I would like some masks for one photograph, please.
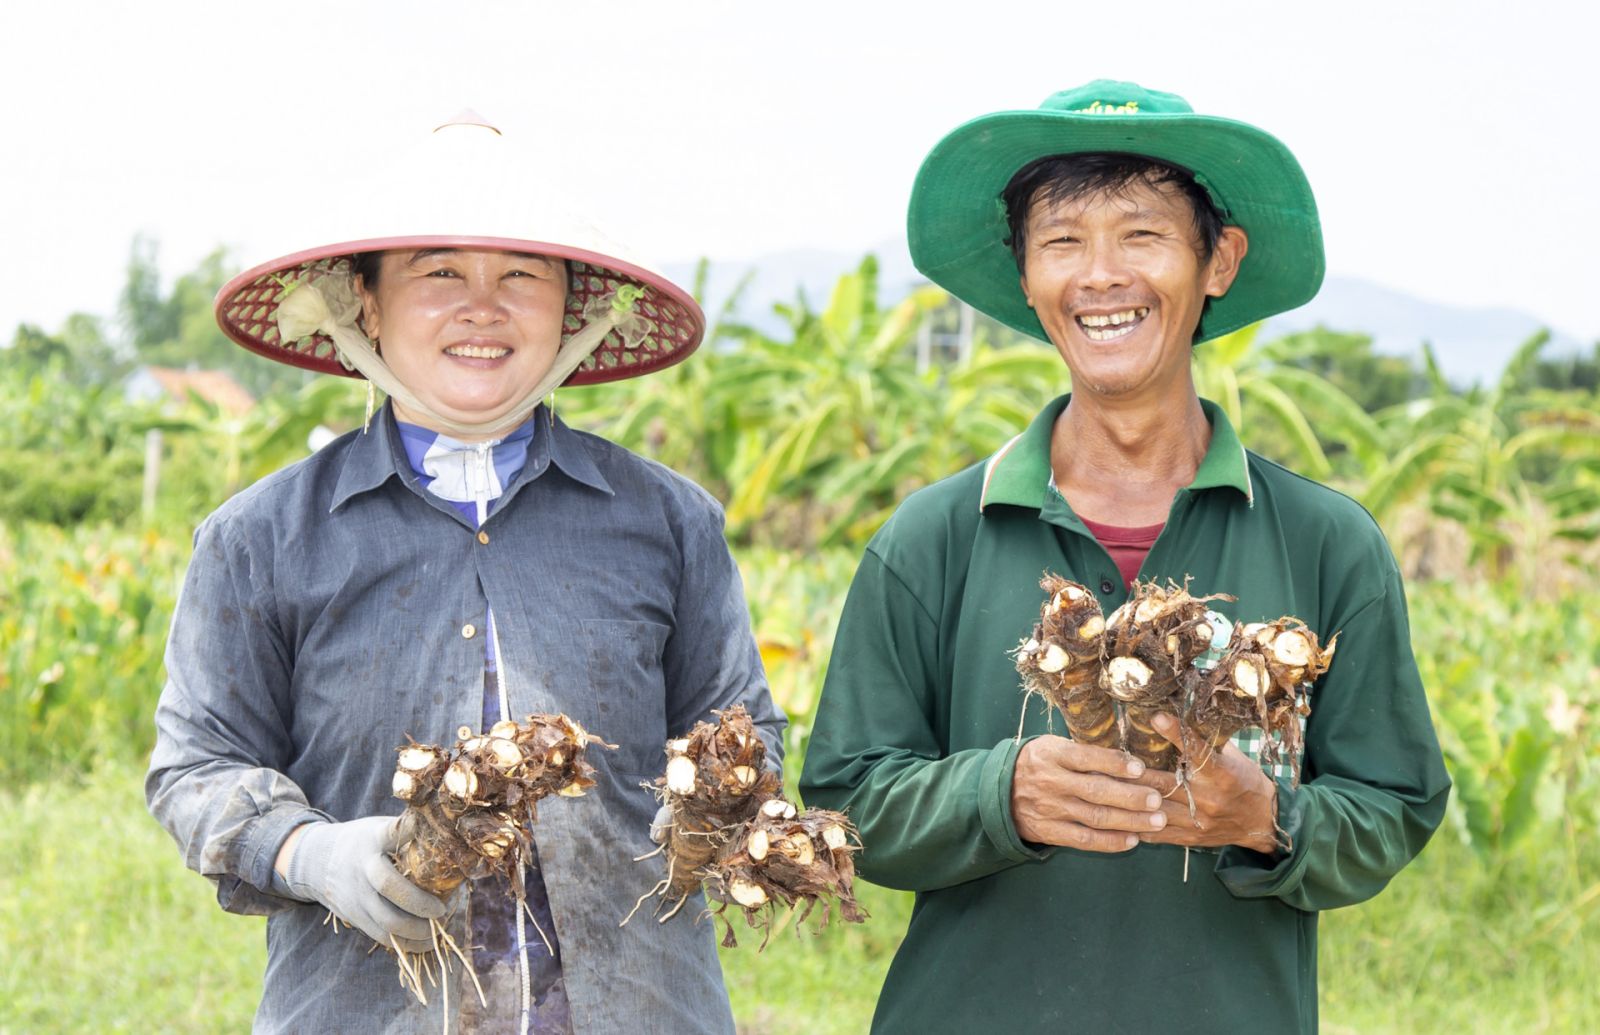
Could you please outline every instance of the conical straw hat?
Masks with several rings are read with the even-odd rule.
[[[704,330],[704,315],[691,295],[569,211],[565,192],[551,188],[539,169],[568,158],[553,148],[540,153],[511,139],[474,112],[467,111],[405,145],[380,168],[362,166],[360,181],[342,188],[318,187],[318,200],[329,202],[327,243],[264,262],[231,279],[219,292],[214,310],[221,329],[234,341],[269,358],[319,372],[362,377],[340,360],[332,340],[320,331],[292,341],[280,337],[277,304],[302,282],[349,274],[351,257],[364,252],[448,247],[521,251],[567,260],[571,273],[562,345],[585,326],[597,306],[614,297],[620,286],[641,289],[629,327],[611,331],[565,382],[570,385],[606,382],[653,372],[682,360],[700,344]]]

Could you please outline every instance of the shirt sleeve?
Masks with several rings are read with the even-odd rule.
[[[157,738],[144,788],[151,813],[181,846],[186,865],[214,882],[221,907],[235,913],[264,915],[291,903],[271,893],[273,864],[280,845],[295,826],[331,816],[311,808],[302,790],[283,773],[292,750],[289,728],[292,661],[274,611],[269,567],[253,557],[226,522],[213,515],[196,532],[195,549],[176,608],[165,656],[168,677],[156,710]]]
[[[1381,595],[1357,610],[1338,630],[1340,637],[1334,661],[1314,692],[1306,733],[1305,780],[1297,789],[1280,780],[1278,791],[1279,821],[1289,847],[1274,857],[1233,846],[1221,851],[1216,873],[1233,894],[1242,898],[1276,897],[1301,910],[1329,909],[1361,902],[1377,894],[1399,870],[1419,853],[1443,818],[1450,786],[1412,650],[1403,585],[1391,559]]]
[[[935,720],[949,702],[938,675],[939,627],[934,617],[870,548],[855,576],[841,618],[800,784],[807,803],[846,811],[860,832],[863,848],[857,863],[864,878],[886,886],[923,892],[954,885],[1049,855],[1024,843],[1017,834],[1010,810],[1011,778],[1022,742],[1006,739],[992,747],[946,752]]]
[[[691,511],[682,534],[683,564],[676,600],[674,629],[665,646],[663,662],[667,699],[666,716],[670,735],[680,736],[699,722],[713,719],[712,712],[744,704],[766,745],[768,764],[781,773],[787,718],[772,698],[753,633],[740,575],[723,534],[723,516],[720,506],[706,496],[704,509]]]

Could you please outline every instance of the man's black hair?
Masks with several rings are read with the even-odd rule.
[[[1202,265],[1210,260],[1225,223],[1224,216],[1192,175],[1182,167],[1147,156],[1116,152],[1087,152],[1046,156],[1030,162],[1015,173],[1000,195],[1005,207],[1008,229],[1007,241],[1020,272],[1024,270],[1027,217],[1034,203],[1054,204],[1102,194],[1124,197],[1129,187],[1142,181],[1158,188],[1170,188],[1186,198],[1192,211],[1196,249]]]

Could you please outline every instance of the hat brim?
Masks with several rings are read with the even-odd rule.
[[[328,245],[288,255],[243,272],[226,283],[215,300],[215,314],[220,327],[234,342],[271,359],[318,372],[359,378],[363,375],[340,364],[331,340],[319,334],[288,343],[280,338],[276,318],[277,304],[294,282],[319,273],[347,272],[350,258],[360,253],[403,249],[454,248],[521,252],[568,260],[571,266],[562,341],[584,326],[583,310],[590,298],[607,297],[625,282],[646,289],[634,311],[650,323],[652,330],[637,346],[629,346],[617,332],[611,333],[565,383],[570,386],[614,381],[658,371],[682,361],[700,345],[705,330],[704,313],[691,295],[656,272],[611,256],[556,243],[500,237],[425,235],[372,238]]]
[[[947,135],[926,157],[914,184],[908,210],[908,244],[914,264],[925,276],[981,311],[1023,333],[1047,341],[1047,334],[1021,292],[1017,265],[1006,242],[1007,228],[1001,193],[1016,172],[1033,160],[1058,153],[1113,152],[1146,155],[1188,169],[1225,212],[1225,223],[1242,227],[1249,238],[1249,251],[1229,292],[1212,300],[1194,336],[1197,344],[1308,302],[1319,288],[1326,268],[1315,200],[1300,164],[1279,140],[1254,127],[1228,119],[1187,113],[1093,114],[1033,110],[994,113],[968,122]]]

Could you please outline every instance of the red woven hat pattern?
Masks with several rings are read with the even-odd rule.
[[[586,324],[583,314],[590,299],[609,297],[622,283],[645,287],[646,291],[633,308],[653,329],[636,347],[627,346],[620,333],[613,331],[566,382],[570,385],[601,383],[650,373],[680,361],[698,346],[704,329],[703,316],[691,297],[676,298],[660,281],[627,275],[593,263],[569,258],[571,272],[563,328],[563,343]],[[287,343],[280,338],[276,317],[277,304],[293,285],[306,278],[330,274],[347,275],[351,269],[347,254],[310,259],[284,268],[258,268],[236,277],[219,295],[217,317],[224,332],[236,342],[268,358],[319,372],[358,378],[363,375],[344,366],[337,357],[332,340],[321,333]]]

